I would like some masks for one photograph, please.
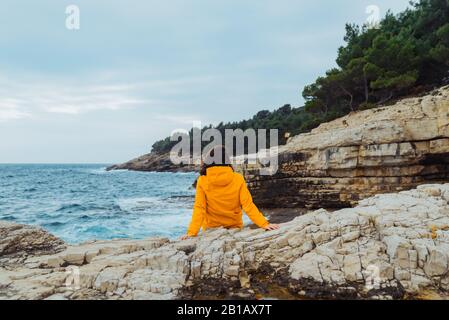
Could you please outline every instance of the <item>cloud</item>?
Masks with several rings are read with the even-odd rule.
[[[84,95],[80,97],[76,96],[66,96],[58,97],[55,99],[36,99],[37,101],[42,100],[37,104],[40,105],[42,110],[49,113],[57,113],[71,115],[75,115],[101,110],[118,110],[129,106],[143,104],[147,101],[143,100],[133,99],[125,96],[117,95],[105,96],[101,95]]]
[[[169,114],[165,114],[167,115],[157,115],[153,118],[158,120],[165,121],[175,124],[182,125],[186,125],[191,126],[195,123],[202,122],[203,119],[203,122],[204,122],[204,117],[199,116],[179,115]],[[206,122],[208,123],[202,123],[202,125],[206,125],[210,123]]]
[[[54,78],[39,76],[25,76],[20,79],[0,78],[0,117],[3,121],[19,119],[32,116],[38,113],[73,115],[78,115],[98,111],[113,111],[136,107],[150,107],[162,113],[166,109],[184,109],[188,107],[184,99],[194,91],[204,87],[214,81],[214,76],[175,77],[164,79],[153,75],[153,79],[147,80],[117,81],[118,78],[126,78],[125,72],[117,74],[111,73],[110,78],[106,79],[93,74],[82,79],[72,80],[66,77]],[[175,122],[184,123],[188,120],[182,120],[178,114]]]
[[[5,120],[12,120],[30,116],[36,112],[62,113],[74,115],[99,110],[117,110],[132,105],[144,103],[144,101],[128,96],[124,90],[118,90],[114,87],[105,87],[100,90],[98,88],[94,90],[88,86],[76,87],[66,87],[61,85],[43,84],[17,84],[12,83],[2,88],[0,102],[0,119]]]
[[[138,105],[141,105],[150,102],[135,95],[133,91],[133,85],[125,84],[108,84],[104,85],[71,83],[63,79],[48,81],[48,79],[29,79],[24,81],[0,81],[0,120],[4,121],[21,119],[32,116],[37,113],[56,113],[68,115],[75,115],[102,110],[118,110]]]
[[[29,117],[30,115],[29,113],[23,110],[22,109],[21,105],[22,101],[18,99],[8,98],[0,98],[0,121],[14,120]]]
[[[369,0],[316,1],[294,0],[249,0],[135,1],[131,7],[126,0],[77,0],[81,13],[81,29],[75,32],[65,29],[65,4],[47,0],[29,3],[25,12],[20,1],[4,0],[3,4],[9,13],[1,17],[4,28],[0,28],[0,135],[10,137],[0,141],[0,161],[56,161],[63,156],[64,161],[112,161],[125,160],[141,153],[156,140],[167,136],[176,127],[190,128],[193,120],[200,120],[205,124],[246,119],[262,109],[272,110],[285,104],[302,105],[301,89],[334,65],[337,49],[343,42],[345,22],[362,22],[366,20],[365,6],[371,4]],[[407,6],[408,0],[385,1],[376,2],[384,12],[389,7],[396,9]],[[26,121],[26,125],[16,125],[16,121]]]

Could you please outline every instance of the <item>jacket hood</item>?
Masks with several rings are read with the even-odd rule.
[[[234,177],[234,173],[232,167],[217,166],[213,167],[207,168],[207,173],[206,175],[208,183],[212,185],[221,186],[225,186],[231,183]]]

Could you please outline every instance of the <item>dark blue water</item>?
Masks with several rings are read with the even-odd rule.
[[[152,236],[165,236],[173,238],[184,234],[190,219],[193,202],[194,190],[190,187],[197,175],[193,173],[155,173],[124,171],[105,172],[105,165],[46,165],[36,164],[30,165],[0,164],[0,219],[40,226],[70,243],[77,243],[94,239],[131,238],[137,239]]]

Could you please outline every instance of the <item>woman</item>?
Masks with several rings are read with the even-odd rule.
[[[257,226],[266,230],[275,230],[280,227],[274,224],[270,224],[254,204],[252,198],[245,181],[242,175],[234,172],[229,158],[224,147],[220,145],[213,148],[206,157],[202,166],[201,175],[198,179],[197,183],[195,200],[192,219],[188,229],[187,234],[182,237],[183,240],[188,238],[197,236],[201,228],[204,229],[223,227],[228,228],[243,228],[242,213],[242,208],[248,216]]]

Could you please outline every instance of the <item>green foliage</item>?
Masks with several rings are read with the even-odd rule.
[[[278,109],[273,111],[264,110],[259,112],[250,119],[236,122],[221,123],[214,128],[218,129],[224,138],[225,136],[225,129],[242,129],[243,131],[250,128],[257,129],[267,129],[267,144],[271,144],[269,137],[268,129],[278,129],[278,143],[283,144],[286,142],[285,133],[289,133],[293,135],[309,131],[324,121],[321,115],[313,115],[310,113],[306,112],[304,107],[292,108],[291,105],[285,105]],[[161,153],[170,151],[177,141],[170,141],[170,136],[153,144],[152,148],[152,152]],[[206,126],[201,130],[203,132],[212,126]],[[206,146],[209,142],[203,142],[202,147]],[[188,133],[192,137],[192,130]]]
[[[407,10],[396,16],[388,12],[377,29],[366,26],[346,25],[345,45],[339,49],[337,60],[339,69],[329,71],[324,77],[320,77],[312,84],[306,86],[303,95],[306,100],[306,106],[309,111],[319,113],[328,111],[331,105],[356,110],[371,103],[381,103],[408,93],[417,85],[438,85],[449,73],[449,5],[447,0],[422,0],[413,4],[413,8]]]
[[[439,28],[436,34],[437,35],[438,43],[435,47],[430,50],[430,54],[432,58],[439,62],[443,63],[447,66],[449,66],[449,23],[447,23],[440,28]]]
[[[378,28],[373,28],[351,24],[346,24],[345,46],[339,48],[336,60],[338,67],[327,71],[325,75],[317,78],[315,82],[304,87],[302,94],[305,100],[304,107],[294,108],[286,105],[274,111],[262,110],[250,119],[238,122],[222,123],[215,127],[224,134],[224,129],[279,129],[279,143],[286,143],[285,132],[293,135],[309,131],[323,122],[332,120],[353,111],[372,108],[389,100],[411,93],[415,87],[438,85],[449,78],[449,0],[422,0],[412,3],[412,7],[397,15],[388,12],[381,22]],[[166,138],[153,144],[153,152],[167,152],[175,143]]]
[[[360,104],[359,109],[360,110],[366,110],[375,108],[379,105],[372,103],[368,102],[364,102]]]

